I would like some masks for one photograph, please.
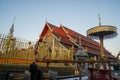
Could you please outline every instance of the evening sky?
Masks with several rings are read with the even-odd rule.
[[[120,36],[119,38],[120,30],[120,0],[0,0],[0,33],[4,34],[8,34],[9,32],[9,30],[13,22],[14,18],[15,15],[16,17],[16,19],[14,23],[14,35],[21,38],[34,41],[37,41],[41,32],[42,31],[46,21],[57,26],[61,26],[59,25],[61,24],[81,34],[86,36],[86,31],[89,29],[98,25],[98,14],[100,14],[102,24],[108,25],[112,25],[117,27],[118,36],[115,38],[107,40],[104,40],[104,44],[105,48],[111,52],[112,52],[113,55],[117,55],[120,49]]]

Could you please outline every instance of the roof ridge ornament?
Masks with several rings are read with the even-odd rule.
[[[60,25],[64,32],[68,35],[68,30],[66,30],[64,26],[61,24]]]
[[[62,22],[60,20],[60,26],[62,26]]]
[[[48,23],[47,18],[46,16],[45,22]]]

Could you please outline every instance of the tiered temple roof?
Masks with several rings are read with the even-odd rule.
[[[70,47],[74,46],[75,53],[77,51],[78,47],[79,41],[81,41],[82,47],[83,47],[85,51],[87,51],[88,54],[96,55],[100,56],[101,55],[100,52],[100,44],[97,42],[85,36],[70,29],[62,25],[59,26],[61,27],[58,27],[54,25],[47,22],[46,23],[41,34],[39,38],[39,41],[42,41],[43,39],[43,38],[48,30],[52,33],[63,46],[69,49]],[[104,48],[104,52],[106,56],[110,58],[114,58],[114,56],[108,51]]]

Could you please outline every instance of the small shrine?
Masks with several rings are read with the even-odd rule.
[[[79,41],[79,44],[78,49],[76,53],[74,55],[75,60],[84,60],[88,59],[88,53],[84,50],[82,46],[81,41]]]

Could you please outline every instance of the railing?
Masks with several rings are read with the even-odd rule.
[[[102,74],[99,73],[102,71],[107,73],[103,73],[106,74],[109,76],[109,80],[112,80],[111,71],[110,64],[111,62],[115,62],[115,60],[108,60],[106,59],[102,60],[104,59],[96,60],[89,60],[91,59],[87,60],[75,60],[77,61],[73,60],[57,60],[47,59],[39,60],[41,59],[36,59],[36,62],[43,62],[47,64],[46,69],[46,73],[48,73],[49,68],[49,64],[52,63],[76,63],[80,66],[78,68],[82,67],[81,66],[82,63],[88,63],[92,66],[91,71],[92,69],[91,73],[91,77],[92,79],[91,80],[94,78],[93,72],[94,68],[95,70],[100,77]],[[98,64],[102,64],[103,69],[100,69],[100,65],[97,67],[95,65],[96,62]],[[105,74],[104,77],[106,80]],[[82,72],[81,71],[79,68],[80,71],[78,72]],[[78,74],[82,75],[80,73]],[[98,80],[97,77],[96,80]],[[107,68],[108,66],[108,70]],[[97,71],[98,71],[99,72],[97,72]],[[80,80],[81,80],[81,79],[80,78]],[[96,68],[96,69],[95,69],[95,68]]]

